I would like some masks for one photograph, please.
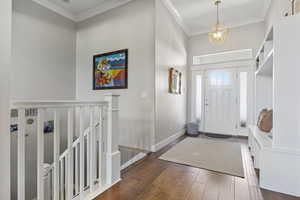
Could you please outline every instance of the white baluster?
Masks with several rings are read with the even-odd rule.
[[[75,169],[75,194],[78,195],[79,193],[79,158],[78,149],[78,145],[76,145],[75,148],[75,167],[74,165]]]
[[[60,143],[59,120],[59,115],[57,110],[55,108],[54,113],[54,170],[53,168],[54,177],[53,184],[54,200],[59,200],[59,193],[60,195],[59,186],[59,166],[60,148]]]
[[[64,182],[65,178],[64,180],[65,176],[64,170],[65,168],[65,157],[63,157],[60,161],[60,200],[64,200]]]
[[[25,200],[25,134],[26,136],[25,130],[26,126],[25,113],[25,109],[19,109],[18,112],[18,200]]]
[[[87,156],[85,165],[86,167],[86,168],[85,171],[86,169],[85,180],[87,181],[86,183],[87,185],[85,186],[88,186],[90,182],[89,183],[90,179],[90,130],[88,130],[86,137],[86,147],[85,145],[86,152],[86,156]]]
[[[84,118],[83,114],[84,115],[83,111],[84,111],[83,107],[80,108],[79,118],[79,122],[80,140],[80,157],[79,155],[80,161],[80,190],[79,188],[80,195],[80,199],[83,199],[84,183]]]
[[[90,181],[89,183],[90,187],[90,191],[93,192],[94,190],[95,173],[96,165],[95,158],[96,153],[95,144],[96,141],[95,136],[94,119],[94,117],[95,107],[90,106],[90,147],[90,175],[89,179]]]
[[[69,151],[68,158],[68,176],[67,187],[68,185],[67,192],[67,200],[72,199],[73,195],[73,173],[75,165],[74,167],[73,163],[73,150],[72,146],[73,142],[74,121],[74,108],[69,108],[68,111],[68,153]]]
[[[99,150],[98,161],[98,173],[99,185],[101,186],[103,184],[102,169],[102,164],[103,148],[103,135],[102,137],[103,129],[103,111],[102,107],[98,107],[98,114],[99,120],[98,135],[99,147],[98,152]]]
[[[37,126],[37,199],[39,200],[43,200],[44,198],[44,181],[43,179],[44,175],[44,171],[43,167],[44,163],[44,128],[45,114],[45,110],[43,109],[38,109]]]

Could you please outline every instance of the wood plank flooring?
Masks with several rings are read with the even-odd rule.
[[[285,195],[260,189],[258,185],[258,180],[254,169],[245,139],[229,139],[242,144],[242,151],[245,170],[245,179],[244,179],[210,171],[159,160],[158,157],[168,150],[174,145],[186,137],[183,137],[158,152],[152,153],[143,160],[128,168],[122,171],[122,181],[121,181],[98,197],[94,200],[300,200],[300,198]]]

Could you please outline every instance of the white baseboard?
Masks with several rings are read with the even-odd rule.
[[[152,145],[151,150],[152,152],[156,152],[160,150],[161,149],[174,141],[180,137],[185,134],[186,130],[184,129],[183,129],[178,132],[165,139],[158,143],[154,145]]]
[[[144,156],[145,158],[147,154],[143,152],[141,152],[128,161],[121,166],[121,170],[125,169],[126,168],[140,160],[144,158]]]
[[[261,185],[261,188],[271,191],[274,191],[275,192],[284,194],[289,195],[296,197],[300,197],[300,195],[299,188],[295,188],[297,187],[290,189],[292,190],[282,190],[282,188],[275,187],[271,185]]]
[[[300,175],[299,171],[300,167],[300,151],[291,149],[286,149],[274,147],[272,148],[267,148],[263,149],[259,152],[259,156],[260,162],[259,161],[260,173],[260,186],[265,189],[271,190],[277,192],[287,194],[294,196],[300,197]]]

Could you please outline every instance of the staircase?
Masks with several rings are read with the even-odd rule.
[[[17,184],[16,195],[18,200],[23,200],[28,199],[28,190],[26,190],[26,184],[30,184],[26,178],[25,161],[28,162],[26,155],[26,139],[27,135],[26,131],[27,119],[25,114],[34,109],[37,114],[36,121],[36,144],[37,148],[36,153],[36,199],[41,200],[86,200],[93,199],[107,189],[120,180],[120,153],[118,149],[118,96],[109,94],[104,96],[104,101],[43,101],[13,102],[12,109],[17,110],[18,115],[17,120],[18,127],[17,134],[17,169]],[[53,162],[48,167],[45,173],[45,135],[44,130],[45,122],[49,121],[49,117],[54,122],[53,133]],[[67,124],[67,128],[66,133],[61,133],[60,123],[63,117]],[[62,134],[67,137],[66,148],[62,150],[62,146],[61,142]],[[45,174],[47,178],[48,187],[45,183]],[[62,111],[66,111],[67,115],[61,115]]]

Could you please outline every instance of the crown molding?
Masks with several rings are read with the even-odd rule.
[[[61,15],[75,22],[79,22],[85,20],[94,16],[105,12],[112,9],[128,3],[133,0],[112,1],[105,1],[101,3],[101,5],[95,7],[87,10],[78,14],[73,13],[55,4],[48,0],[31,0],[34,2],[44,7],[49,9],[56,13]]]
[[[50,10],[67,18],[72,20],[72,21],[76,22],[76,15],[75,15],[71,12],[70,12],[63,8],[47,0],[31,0],[34,2],[44,7],[49,9]]]
[[[271,7],[272,1],[273,0],[265,0],[265,4],[263,12],[264,16],[265,20],[266,19]]]
[[[123,5],[128,3],[133,0],[113,1],[115,2],[109,1],[104,1],[101,5],[91,9],[85,11],[78,14],[77,15],[55,4],[48,0],[31,0],[34,2],[42,6],[75,22],[80,22],[97,15],[105,12],[112,9]],[[191,31],[190,28],[185,25],[182,18],[177,10],[171,1],[172,0],[161,0],[170,13],[173,17],[178,25],[180,26],[187,36],[192,37],[190,36],[195,36],[208,33],[211,30],[209,29],[198,31]],[[227,25],[229,29],[230,28],[236,28],[242,26],[260,22],[264,21],[271,4],[272,0],[268,0],[264,9],[264,18],[258,19],[249,20],[242,23],[233,23],[229,25]]]
[[[236,28],[240,27],[253,24],[257,23],[264,22],[265,19],[263,18],[259,18],[261,19],[254,19],[243,22],[236,23],[232,23],[228,25],[229,24],[224,24],[230,29]],[[190,36],[196,36],[209,33],[211,30],[209,29],[205,29],[207,30],[198,31],[190,32]]]
[[[172,0],[161,0],[174,18],[177,23],[183,30],[187,36],[191,37],[203,34],[206,34],[210,32],[211,30],[212,29],[207,29],[199,31],[193,31],[188,27],[184,24],[183,20],[179,13],[171,1]],[[264,9],[262,18],[258,18],[245,21],[244,22],[232,23],[228,25],[225,25],[229,28],[236,28],[247,25],[258,23],[265,21],[265,17],[268,11],[271,4],[272,0],[268,0]]]
[[[123,5],[128,3],[133,0],[124,0],[120,1],[114,1],[113,3],[110,1],[103,1],[101,5],[91,9],[89,9],[85,11],[78,14],[76,18],[76,22],[84,21],[85,20],[92,17],[105,12],[112,9]]]
[[[184,23],[179,13],[173,4],[170,0],[162,0],[162,1],[165,6],[169,11],[170,13],[174,18],[177,23],[183,30],[187,36],[191,36],[191,31],[189,29]]]

